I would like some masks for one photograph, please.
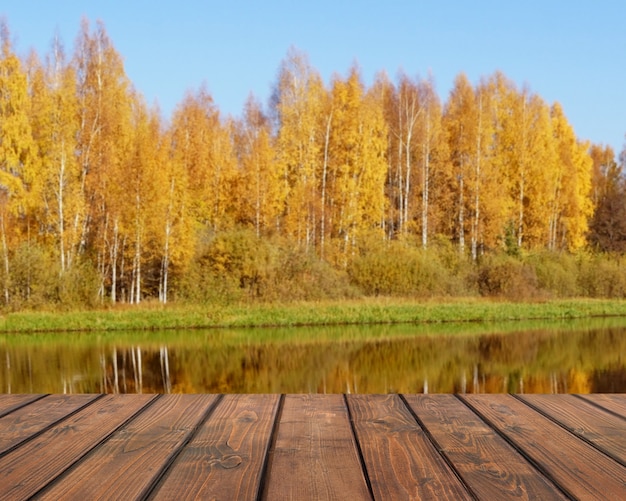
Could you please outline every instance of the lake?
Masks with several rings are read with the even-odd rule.
[[[463,324],[354,326],[278,329],[199,330],[152,332],[10,334],[0,335],[0,393],[390,393],[503,393],[626,393],[626,317],[562,322],[514,322],[502,324]]]

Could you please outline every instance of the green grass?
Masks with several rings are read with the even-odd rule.
[[[160,305],[153,303],[131,307],[127,305],[108,309],[71,312],[23,312],[9,313],[0,317],[0,332],[94,331],[132,330],[136,331],[192,328],[275,327],[333,325],[353,325],[415,323],[482,322],[499,322],[513,320],[547,319],[551,320],[598,317],[626,316],[626,300],[598,300],[584,299],[537,302],[500,302],[478,299],[465,299],[418,301],[409,299],[372,298],[362,300],[281,304],[263,304],[219,306]]]

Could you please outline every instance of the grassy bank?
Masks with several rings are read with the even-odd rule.
[[[447,301],[420,301],[404,299],[377,298],[373,299],[327,302],[310,302],[279,305],[275,304],[262,304],[221,306],[187,306],[147,304],[139,306],[75,312],[22,312],[6,314],[0,318],[0,331],[9,332],[144,330],[160,330],[182,328],[252,327],[276,327],[317,325],[468,322],[489,322],[538,319],[563,319],[620,316],[626,316],[626,300],[593,300],[589,299],[559,300],[540,302],[498,302],[480,299],[458,299]]]

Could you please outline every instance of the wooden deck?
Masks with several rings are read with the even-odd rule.
[[[266,499],[270,500],[453,499],[542,499],[626,500],[626,395],[225,395],[0,395],[0,500],[41,499],[120,499]]]

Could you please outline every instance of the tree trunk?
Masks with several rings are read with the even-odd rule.
[[[481,138],[482,132],[482,98],[479,98],[478,117],[478,124],[477,139],[475,163],[475,177],[474,200],[474,216],[472,221],[471,250],[472,260],[476,262],[477,256],[478,232],[480,217],[480,197],[481,175],[481,152],[482,144]]]
[[[119,241],[118,222],[117,217],[114,224],[113,237],[113,243],[111,261],[111,301],[114,305],[117,300],[116,291],[117,293],[117,261],[119,249]]]
[[[321,204],[320,238],[320,258],[324,259],[326,224],[326,193],[329,152],[330,140],[330,134],[333,114],[332,110],[328,117],[327,122],[324,147],[324,157],[322,177]]]
[[[170,240],[172,228],[172,218],[174,194],[176,183],[173,177],[170,183],[170,189],[165,226],[165,238],[161,271],[160,292],[160,301],[165,304],[168,299],[168,280],[170,256]]]
[[[10,267],[9,264],[9,256],[6,235],[5,219],[3,214],[0,218],[0,227],[2,234],[3,260],[5,276],[4,281],[4,292],[5,304],[8,305],[10,301],[9,282]]]
[[[64,148],[64,142],[62,142],[61,149],[62,147],[61,156],[59,178],[57,200],[59,223],[58,222],[59,240],[59,247],[61,272],[64,272],[66,268],[65,251],[64,212],[64,190],[65,164],[66,158]]]
[[[426,128],[426,136],[423,148],[423,154],[422,191],[422,247],[426,250],[428,242],[428,221],[429,199],[429,188],[430,166],[430,141],[431,143],[430,130],[431,126],[430,119],[430,111],[427,115]]]
[[[459,212],[458,216],[459,230],[459,252],[463,255],[465,252],[465,237],[464,226],[465,222],[464,209],[464,179],[462,171],[459,175]]]

